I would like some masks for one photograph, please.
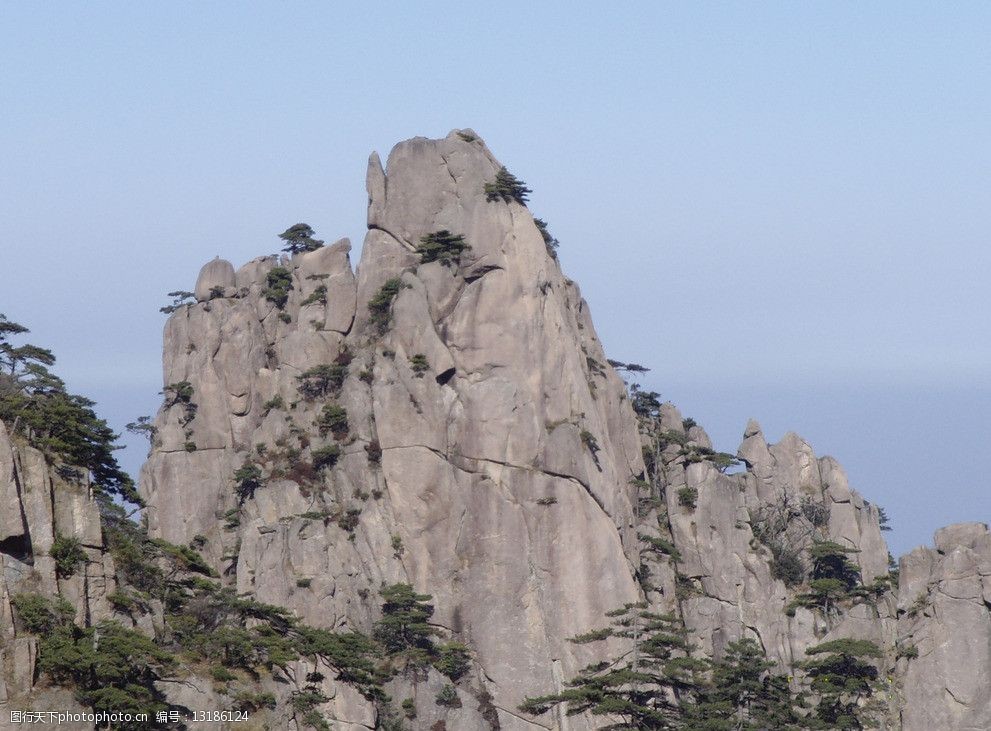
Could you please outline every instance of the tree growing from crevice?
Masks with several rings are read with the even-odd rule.
[[[392,303],[404,285],[399,278],[392,278],[385,282],[379,290],[367,304],[370,315],[370,322],[379,334],[383,334],[387,331],[391,318]]]
[[[616,719],[601,727],[605,729],[637,729],[650,730],[675,728],[684,715],[682,704],[693,698],[701,681],[700,674],[705,668],[704,662],[691,658],[685,631],[677,617],[649,612],[643,604],[627,604],[607,615],[612,619],[610,626],[573,638],[578,643],[599,642],[611,637],[634,640],[634,651],[625,650],[622,655],[587,666],[575,677],[566,682],[567,688],[559,693],[527,698],[519,708],[523,713],[541,715],[557,705],[566,704],[568,715],[584,713]]]
[[[325,434],[330,432],[339,440],[343,439],[347,434],[349,428],[348,419],[348,415],[346,409],[336,404],[325,404],[317,418],[316,423],[321,434]]]
[[[601,731],[770,731],[796,731],[820,727],[809,724],[808,713],[802,694],[793,692],[787,677],[778,672],[757,641],[747,638],[728,643],[722,658],[715,660],[693,658],[681,618],[649,612],[643,604],[629,604],[606,615],[612,618],[611,625],[571,639],[582,644],[601,642],[609,638],[623,638],[631,642],[612,656],[587,667],[566,683],[565,691],[526,699],[519,710],[537,716],[563,704],[568,715],[584,713],[603,717]]]
[[[426,667],[437,653],[433,639],[437,631],[428,623],[434,612],[434,605],[427,603],[433,598],[429,595],[417,593],[411,585],[399,582],[381,589],[382,600],[382,618],[376,623],[373,635],[384,647],[387,653],[394,658],[400,658],[407,666]]]
[[[685,717],[683,728],[687,731],[796,731],[807,728],[804,700],[792,692],[787,677],[777,672],[775,663],[769,661],[762,647],[752,638],[744,638],[727,644],[721,659],[713,662],[708,681],[701,688],[694,703],[684,705]]]
[[[255,493],[262,485],[262,471],[257,465],[249,460],[245,460],[241,467],[236,470],[233,477],[235,482],[235,491],[241,502],[253,498]]]
[[[168,296],[174,298],[171,304],[160,308],[159,311],[165,314],[171,314],[183,307],[195,303],[195,295],[191,292],[180,290],[168,292]]]
[[[74,536],[65,536],[61,534],[56,534],[49,552],[50,557],[55,561],[57,574],[62,578],[68,578],[74,575],[77,571],[87,560],[87,555],[82,546],[81,542]]]
[[[767,548],[771,555],[770,568],[773,577],[782,581],[789,587],[799,586],[806,579],[807,569],[804,554],[814,544],[823,540],[823,528],[828,524],[829,510],[826,505],[809,497],[798,498],[783,492],[778,498],[768,501],[749,511],[750,525],[755,540]]]
[[[547,252],[552,258],[557,259],[558,254],[559,242],[549,231],[547,222],[538,218],[534,218],[534,222],[544,241]]]
[[[329,395],[336,394],[341,388],[347,375],[347,366],[339,363],[317,365],[307,370],[297,377],[300,392],[306,400],[311,400]]]
[[[503,166],[498,172],[494,181],[485,184],[484,189],[487,201],[500,201],[507,202],[514,201],[525,206],[532,191],[520,180]]]
[[[823,540],[813,543],[809,550],[809,554],[812,565],[810,581],[807,590],[797,595],[788,608],[792,614],[797,607],[803,607],[820,609],[827,618],[835,614],[843,603],[854,603],[868,598],[870,591],[862,585],[860,568],[849,559],[849,555],[857,553],[857,549],[845,546],[832,541]]]
[[[421,263],[439,262],[444,266],[460,265],[460,259],[463,253],[471,248],[462,235],[456,235],[445,229],[430,233],[422,237],[416,247],[417,252],[421,258]]]
[[[266,275],[266,287],[261,293],[264,298],[274,304],[277,309],[283,309],[288,300],[289,292],[293,289],[291,272],[284,267],[276,266],[270,270]]]
[[[125,425],[125,428],[129,433],[142,436],[148,439],[149,443],[153,442],[157,432],[157,428],[153,425],[151,416],[144,415],[138,417],[133,421]]]

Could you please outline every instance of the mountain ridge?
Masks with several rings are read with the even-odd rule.
[[[877,695],[886,729],[973,728],[991,726],[991,698],[976,679],[991,671],[989,616],[991,542],[984,524],[950,526],[937,534],[936,546],[905,555],[894,579],[877,509],[850,488],[840,465],[791,433],[771,445],[753,420],[736,455],[717,454],[703,429],[638,387],[628,388],[606,357],[578,287],[562,273],[545,226],[527,210],[525,193],[472,130],[456,130],[441,140],[415,138],[394,147],[385,166],[373,152],[367,170],[369,228],[357,270],[351,270],[348,239],[290,256],[260,256],[237,269],[219,257],[203,266],[189,302],[177,304],[164,329],[164,403],[153,423],[151,450],[139,478],[151,538],[195,548],[222,585],[265,605],[285,608],[308,625],[329,631],[373,633],[383,615],[380,591],[403,583],[433,597],[430,624],[447,640],[470,647],[470,668],[450,687],[436,668],[400,674],[387,682],[394,700],[412,700],[416,715],[403,721],[412,729],[593,729],[601,723],[593,714],[528,714],[519,709],[530,696],[561,693],[588,664],[630,653],[630,641],[615,635],[587,645],[569,641],[599,627],[616,607],[638,604],[678,617],[700,657],[719,657],[732,642],[751,636],[779,668],[796,669],[813,646],[852,638],[877,644],[885,679]],[[304,664],[285,671],[268,723],[304,723],[289,712],[293,695],[311,687],[326,700],[313,707],[343,730],[384,727],[388,714],[329,671],[311,682]],[[828,543],[850,552],[858,577],[837,600],[813,596],[814,549]],[[193,677],[186,688],[167,689],[170,704],[232,703],[212,682]],[[7,598],[5,633],[19,636]],[[34,672],[11,685],[29,696]],[[743,462],[742,472],[725,473],[734,458]],[[975,642],[944,616],[976,633]],[[90,615],[120,615],[104,605]],[[427,242],[446,254],[424,254]],[[58,583],[44,593],[65,594]]]

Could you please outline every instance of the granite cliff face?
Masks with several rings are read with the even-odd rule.
[[[38,639],[24,631],[15,620],[11,600],[17,593],[34,592],[65,597],[75,608],[77,623],[94,622],[112,614],[107,596],[114,591],[116,573],[112,559],[104,550],[99,511],[87,479],[82,473],[69,473],[55,469],[38,450],[11,438],[4,424],[0,421],[0,558],[3,564],[0,579],[0,728],[6,728],[10,720],[7,708],[43,707],[67,710],[82,710],[69,691],[45,683],[37,687]],[[59,576],[51,551],[58,536],[77,539],[87,558],[71,576]]]
[[[377,615],[381,585],[404,581],[434,596],[436,622],[474,648],[477,686],[492,694],[502,728],[529,727],[515,708],[533,688],[553,687],[589,661],[589,653],[566,642],[616,606],[639,596],[630,561],[636,550],[629,477],[643,470],[636,424],[621,381],[608,366],[577,287],[564,277],[527,209],[515,202],[488,202],[482,188],[501,168],[482,143],[453,133],[444,140],[413,139],[393,149],[386,174],[375,154],[368,163],[369,229],[356,277],[351,274],[347,240],[281,262],[272,256],[252,261],[236,272],[223,261],[210,262],[195,286],[200,302],[174,313],[165,329],[165,384],[191,383],[197,413],[187,426],[182,405],[162,410],[158,418],[158,441],[141,475],[153,533],[180,544],[204,536],[203,553],[244,593],[292,608],[308,622],[327,627],[368,626]],[[470,246],[457,266],[421,262],[414,249],[421,237],[441,229],[461,233]],[[300,394],[300,377],[314,367],[346,362],[347,375],[332,395],[309,399]],[[257,461],[270,479],[240,507],[231,476],[247,460]],[[391,278],[401,280],[384,334],[368,304]],[[265,297],[271,271],[279,265],[291,273],[292,288],[282,308]],[[347,410],[346,435],[321,434],[318,422],[328,401]],[[343,451],[335,467],[309,474],[315,452],[336,443]],[[239,514],[237,530],[224,529],[229,510]]]
[[[682,437],[664,447],[654,485],[662,504],[640,512],[631,479],[643,474],[642,440],[624,385],[607,362],[577,287],[563,275],[526,206],[487,198],[483,191],[501,166],[475,134],[463,130],[441,140],[413,139],[395,147],[384,170],[374,153],[368,167],[369,227],[356,276],[351,275],[348,241],[287,259],[258,258],[236,271],[223,260],[206,264],[195,287],[199,302],[173,315],[165,331],[165,383],[190,382],[198,408],[188,440],[175,407],[159,414],[160,441],[142,474],[154,532],[180,544],[205,535],[207,554],[241,591],[292,608],[311,623],[367,628],[377,615],[378,586],[404,580],[435,596],[437,623],[471,646],[476,660],[474,688],[491,694],[501,728],[525,728],[545,724],[587,729],[587,718],[524,719],[516,709],[523,696],[559,688],[595,655],[566,639],[600,624],[606,611],[639,598],[681,614],[698,648],[717,655],[730,640],[753,635],[784,668],[802,660],[809,646],[836,637],[868,638],[887,650],[884,662],[894,668],[899,637],[963,636],[931,616],[906,630],[893,592],[828,616],[809,608],[787,609],[798,591],[774,577],[771,552],[755,538],[752,521],[771,508],[808,506],[819,518],[806,532],[852,548],[865,585],[889,574],[878,511],[849,488],[843,469],[792,434],[769,446],[756,423],[749,424],[739,451],[745,470],[725,475],[712,461],[687,459],[684,452],[713,446],[699,426],[687,428],[672,406],[661,408],[662,430]],[[295,479],[270,460],[256,459],[276,475],[241,506],[238,529],[224,529],[222,516],[238,509],[231,476],[251,456],[288,447],[305,464],[319,447],[336,441],[315,426],[328,399],[346,408],[348,426],[340,462],[311,481]],[[898,659],[888,701],[910,729],[921,709],[913,684],[952,669],[933,665],[923,644],[919,660]],[[423,236],[444,230],[461,234],[470,247],[455,265],[422,262],[416,247]],[[347,375],[333,397],[309,400],[299,395],[300,377],[311,368],[347,362]],[[681,558],[651,561],[652,581],[642,583],[642,534],[670,539]],[[391,278],[402,280],[386,330],[380,331],[369,303]],[[922,579],[919,555],[910,555],[899,596],[904,604],[905,582],[939,584],[944,563],[929,559]],[[263,294],[277,265],[291,271],[292,287],[282,309]],[[956,717],[988,715],[987,700],[975,689],[954,697],[969,710]],[[988,621],[987,607],[959,598],[974,615],[971,627]],[[306,514],[349,515],[357,515],[355,527],[339,520],[311,521]],[[687,487],[698,495],[693,509],[679,503],[679,491]],[[425,373],[413,369],[420,355],[428,366]],[[312,580],[304,591],[294,585],[299,577]],[[466,717],[447,721],[467,729]]]
[[[223,582],[242,596],[289,609],[310,626],[369,632],[381,615],[381,588],[402,582],[434,597],[436,632],[471,648],[471,670],[456,683],[457,701],[433,701],[447,681],[435,669],[393,677],[387,691],[417,709],[403,721],[410,729],[593,729],[602,719],[556,711],[532,717],[518,710],[525,697],[556,692],[585,665],[630,650],[626,639],[579,645],[568,639],[602,625],[607,612],[633,601],[680,618],[698,654],[717,658],[734,639],[754,637],[783,672],[790,674],[811,646],[840,637],[869,640],[879,647],[884,729],[991,729],[991,537],[983,524],[952,526],[937,533],[935,549],[915,549],[893,574],[877,508],[851,489],[840,465],[791,433],[772,445],[752,420],[736,455],[717,454],[704,430],[667,403],[644,409],[607,359],[577,286],[563,275],[544,228],[518,199],[485,193],[502,166],[471,130],[460,130],[439,141],[417,138],[395,146],[384,168],[374,153],[367,170],[369,228],[355,272],[347,239],[309,252],[257,258],[237,269],[220,258],[205,264],[195,285],[195,302],[177,308],[164,327],[164,402],[140,482],[151,536],[198,548]],[[116,570],[103,548],[98,512],[84,485],[64,483],[36,451],[13,445],[0,427],[0,544],[4,565],[0,627],[6,698],[44,700],[33,665],[35,641],[17,630],[8,598],[27,587],[72,598],[83,624],[106,616]],[[333,729],[382,728],[381,712],[325,664],[298,661],[265,686],[278,702],[255,720],[258,728],[304,727],[287,706],[293,690],[316,682],[328,700],[318,708]],[[864,589],[858,599],[812,606],[807,603],[809,551],[828,540],[848,551]],[[199,676],[163,688],[172,702],[191,708],[232,707],[222,688]],[[90,558],[84,573],[67,580],[57,578],[48,552],[55,534],[79,536]],[[439,232],[461,237],[468,247],[445,258],[423,253],[422,240]]]
[[[991,536],[985,523],[965,523],[937,530],[934,548],[919,547],[901,558],[898,598],[897,640],[900,646],[917,648],[918,657],[900,660],[897,670],[902,686],[901,722],[904,731],[920,731],[937,728],[974,730],[991,728],[991,561]]]

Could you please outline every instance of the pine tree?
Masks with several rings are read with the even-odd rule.
[[[93,410],[94,402],[84,397],[69,393],[63,381],[48,369],[55,364],[55,358],[50,350],[29,344],[17,346],[10,342],[10,338],[29,332],[27,328],[0,314],[0,418],[12,432],[20,434],[32,445],[69,468],[78,467],[88,471],[98,495],[103,500],[116,495],[133,504],[142,504],[132,480],[120,467],[115,457],[117,435]]]
[[[494,182],[485,184],[484,189],[487,201],[500,201],[507,202],[514,201],[525,206],[528,200],[528,196],[532,191],[526,185],[503,166],[497,174]]]
[[[850,548],[831,541],[817,541],[811,547],[809,552],[812,563],[811,579],[808,591],[798,594],[789,606],[789,610],[793,613],[796,606],[821,609],[827,618],[836,612],[839,605],[844,602],[863,600],[870,592],[862,585],[860,568],[848,558],[849,554],[856,553],[857,549]]]
[[[685,631],[676,617],[647,611],[642,604],[627,604],[609,614],[613,621],[610,627],[575,637],[572,641],[579,643],[596,642],[611,637],[637,639],[637,652],[612,661],[606,661],[588,666],[566,684],[569,688],[560,693],[526,699],[519,709],[532,715],[539,715],[562,703],[567,703],[568,715],[586,712],[611,719],[602,729],[634,729],[648,731],[678,728],[678,724],[684,713],[682,705],[691,698],[700,686],[707,663],[690,657]]]
[[[290,227],[278,237],[287,243],[282,250],[291,254],[313,251],[323,246],[324,242],[314,238],[315,233],[309,225],[304,223],[298,223]]]
[[[699,694],[697,702],[685,706],[686,716],[684,731],[763,731],[768,728],[780,731],[793,731],[802,728],[803,717],[798,708],[798,703],[790,690],[787,678],[773,672],[775,665],[769,661],[760,645],[752,639],[746,638],[728,644],[722,659],[713,663],[710,682]]]
[[[445,229],[422,236],[416,247],[417,252],[421,257],[421,263],[439,262],[444,266],[450,266],[454,264],[460,264],[460,258],[464,251],[471,248],[462,235],[456,235]]]
[[[879,659],[884,655],[874,642],[846,638],[826,642],[808,649],[805,654],[815,657],[802,665],[809,677],[810,688],[819,698],[813,715],[827,728],[848,731],[873,727],[880,710],[880,705],[874,697],[882,687],[878,679],[878,669],[869,661]]]
[[[374,636],[385,648],[389,655],[401,655],[410,666],[426,666],[436,651],[432,637],[437,631],[427,623],[434,611],[433,605],[426,603],[433,598],[429,595],[417,593],[411,585],[403,583],[397,583],[384,588],[380,591],[384,601],[382,606],[383,617],[375,624]]]

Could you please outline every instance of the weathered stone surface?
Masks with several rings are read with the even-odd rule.
[[[903,559],[898,607],[891,592],[825,614],[805,608],[786,611],[803,586],[786,586],[753,528],[770,505],[791,514],[787,537],[806,561],[812,540],[831,540],[851,548],[865,585],[886,578],[889,563],[876,509],[851,488],[840,465],[791,433],[770,445],[755,420],[746,425],[738,470],[720,471],[709,435],[666,404],[656,417],[667,441],[651,459],[664,464],[646,507],[634,506],[632,479],[644,475],[643,442],[625,387],[607,361],[581,294],[549,252],[526,206],[487,199],[484,190],[501,166],[478,136],[464,129],[439,140],[417,138],[395,146],[384,168],[374,153],[367,167],[368,228],[357,273],[351,273],[348,240],[294,257],[260,257],[239,268],[200,274],[198,302],[173,313],[165,330],[164,383],[190,382],[195,414],[176,404],[159,411],[156,441],[141,478],[152,533],[179,544],[204,537],[203,554],[239,593],[288,607],[311,625],[368,630],[380,615],[379,588],[402,580],[433,596],[436,626],[473,649],[473,671],[458,686],[462,709],[442,709],[432,700],[444,680],[432,670],[421,684],[392,681],[393,698],[413,698],[419,711],[410,728],[592,729],[598,721],[559,712],[531,720],[516,709],[525,696],[556,691],[583,666],[624,649],[617,640],[578,646],[567,638],[603,625],[605,612],[636,599],[681,615],[699,652],[714,656],[737,637],[756,636],[781,668],[792,668],[813,644],[841,637],[869,638],[885,650],[881,669],[904,681],[905,728],[983,728],[986,695],[975,678],[986,677],[988,540],[982,527],[954,527],[937,535],[937,551],[922,548]],[[351,731],[375,726],[374,708],[347,686],[324,680],[325,717]],[[947,595],[933,603],[977,635],[977,648],[958,647],[964,635],[938,614],[906,621],[904,603],[938,584]],[[444,229],[463,236],[470,246],[455,263],[422,262],[416,248],[422,237]],[[320,393],[301,393],[301,375],[316,366],[346,366],[346,377]],[[264,485],[242,500],[235,492],[234,472],[249,461],[263,469]],[[283,306],[266,299],[267,274],[278,265],[290,271],[293,286]],[[933,651],[895,664],[896,647],[910,635]],[[325,405],[346,408],[346,431],[319,427]],[[368,305],[391,279],[401,283],[393,302],[374,316]],[[640,573],[642,534],[669,548]],[[342,452],[335,465],[313,468],[315,451],[336,443]],[[960,709],[918,689],[935,676]],[[199,298],[201,286],[222,280],[224,297]],[[282,691],[273,723],[287,719]],[[307,672],[299,667],[285,682],[298,685]],[[953,669],[940,647],[950,648],[960,667]],[[44,509],[29,509],[44,523]]]
[[[235,273],[231,263],[218,257],[204,265],[201,269],[193,292],[198,302],[208,301],[218,293],[222,295],[235,286]]]
[[[385,171],[373,155],[368,176],[370,226],[356,277],[350,274],[348,241],[282,261],[293,273],[293,289],[282,311],[265,303],[262,290],[272,259],[255,260],[236,273],[238,295],[194,304],[175,313],[166,328],[165,384],[187,381],[194,387],[195,417],[185,425],[181,405],[160,412],[157,443],[142,473],[141,488],[148,500],[150,531],[179,544],[204,535],[204,554],[222,571],[231,567],[222,557],[239,545],[234,573],[238,590],[291,607],[306,620],[326,626],[368,627],[378,614],[378,586],[406,580],[435,596],[438,623],[472,645],[506,729],[522,723],[515,708],[527,693],[553,684],[553,662],[572,675],[592,656],[566,640],[638,594],[629,557],[636,551],[629,481],[641,468],[637,431],[622,384],[609,367],[576,286],[565,279],[524,206],[487,201],[483,189],[501,167],[480,141],[468,142],[454,132],[444,140],[411,140],[394,148]],[[272,480],[243,506],[237,532],[224,531],[219,516],[238,507],[231,475],[261,443],[269,455],[305,433],[311,449],[334,440],[313,426],[326,399],[301,399],[297,377],[308,368],[334,362],[346,348],[351,360],[348,377],[334,399],[347,409],[350,434],[340,463],[313,482],[299,476]],[[444,228],[464,235],[471,247],[458,267],[420,263],[414,249],[421,236]],[[403,280],[384,335],[370,324],[367,303],[392,277]],[[335,520],[314,520],[311,515],[339,515],[348,510],[361,510],[353,542]],[[326,287],[325,318],[318,325],[313,296],[320,284]],[[364,447],[373,442],[382,450],[381,467],[369,464]],[[414,355],[427,361],[425,373],[413,370]],[[594,437],[595,452],[582,443],[582,431]],[[393,536],[402,539],[403,553],[393,550]],[[264,406],[281,396],[283,407]]]
[[[965,522],[936,531],[936,549],[918,548],[900,560],[898,643],[902,651],[913,648],[919,655],[900,660],[903,731],[920,731],[939,728],[976,730],[991,728],[991,608],[991,537],[985,524]]]
[[[25,535],[26,529],[15,478],[15,468],[14,455],[5,426],[0,421],[0,541],[13,537]]]
[[[0,507],[5,535],[0,536],[0,728],[7,728],[10,708],[22,709],[83,711],[67,690],[36,686],[35,670],[38,657],[38,639],[25,633],[16,621],[11,599],[22,592],[39,592],[50,595],[61,594],[75,607],[77,621],[94,623],[110,617],[111,611],[106,596],[117,588],[112,558],[105,553],[99,511],[85,476],[67,482],[40,451],[11,436],[4,424],[0,422]],[[72,577],[58,577],[50,552],[55,539],[59,535],[80,541],[87,558]],[[62,726],[72,728],[93,728],[86,726]]]

